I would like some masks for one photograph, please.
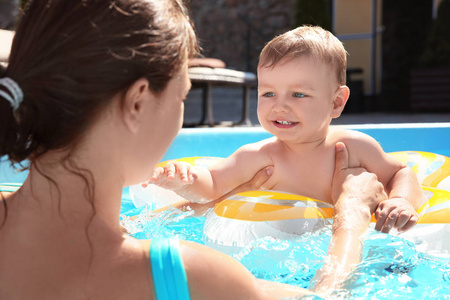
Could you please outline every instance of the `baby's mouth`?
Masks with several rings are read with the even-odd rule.
[[[276,127],[281,128],[290,128],[295,127],[298,123],[299,122],[295,122],[284,120],[274,120],[273,123]]]
[[[294,122],[286,121],[282,121],[276,120],[275,122],[279,124],[286,125],[292,125],[293,123]]]

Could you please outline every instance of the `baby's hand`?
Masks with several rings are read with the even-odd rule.
[[[180,188],[187,184],[192,184],[196,178],[196,174],[193,166],[188,163],[181,161],[176,161],[178,162],[168,163],[164,167],[159,167],[155,168],[152,176],[148,183],[152,183],[161,187],[168,189],[175,190]]]
[[[402,198],[392,198],[383,201],[379,204],[375,212],[375,217],[377,220],[376,224],[375,229],[384,233],[388,233],[392,228],[396,228],[399,232],[403,232],[408,230],[416,224],[418,220],[418,216],[414,208],[406,199]]]

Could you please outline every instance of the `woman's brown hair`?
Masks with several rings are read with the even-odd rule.
[[[197,40],[185,7],[181,0],[36,0],[30,2],[19,23],[12,46],[8,67],[0,69],[0,78],[8,77],[16,81],[23,91],[24,99],[16,111],[12,109],[9,103],[0,97],[0,157],[7,155],[12,163],[19,163],[27,159],[31,160],[50,150],[68,148],[76,144],[98,115],[109,103],[112,96],[124,90],[139,78],[147,78],[152,91],[157,93],[163,90],[173,75],[177,73],[188,57],[194,55],[197,50]]]

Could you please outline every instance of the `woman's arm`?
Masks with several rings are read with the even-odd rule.
[[[241,264],[226,254],[216,251],[203,245],[191,242],[183,242],[180,250],[187,275],[190,296],[192,300],[215,299],[213,300],[245,299],[275,299],[292,298],[298,295],[312,294],[312,292],[298,287],[258,279],[248,270]]]
[[[320,294],[327,294],[339,287],[341,283],[345,280],[354,267],[360,262],[362,249],[362,244],[361,237],[369,226],[371,216],[379,202],[387,198],[382,184],[377,180],[377,176],[371,173],[366,172],[364,168],[348,168],[348,151],[343,143],[336,144],[336,161],[335,170],[332,187],[332,197],[334,205],[333,233],[324,266],[320,269],[316,275],[316,281],[314,287],[314,291]]]

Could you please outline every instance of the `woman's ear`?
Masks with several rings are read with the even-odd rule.
[[[122,111],[123,120],[126,125],[131,131],[136,132],[139,125],[144,114],[145,105],[150,99],[152,95],[149,89],[149,83],[147,79],[141,78],[136,81],[126,90],[123,98],[121,107]]]
[[[341,85],[343,86],[339,86],[334,95],[332,112],[331,113],[331,117],[334,118],[338,118],[341,114],[346,104],[350,94],[350,90],[349,89],[346,85]]]

